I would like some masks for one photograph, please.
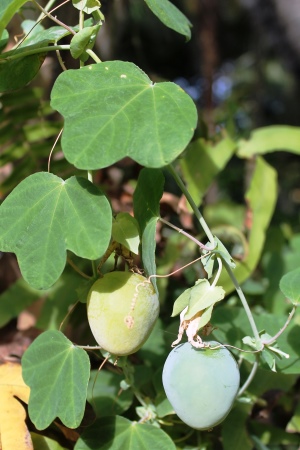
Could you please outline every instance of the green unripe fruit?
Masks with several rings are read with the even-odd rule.
[[[88,295],[87,304],[87,314],[90,327],[96,341],[106,351],[114,355],[120,356],[132,354],[138,350],[148,338],[152,330],[159,313],[159,303],[157,295],[152,284],[143,276],[129,272],[121,272],[115,271],[105,275],[94,283]]]
[[[224,347],[214,350],[205,348],[197,349],[187,342],[179,345],[171,351],[165,363],[163,371],[163,384],[167,397],[179,418],[188,425],[193,428],[200,430],[210,429],[223,421],[231,409],[239,388],[240,380],[240,375],[237,363],[231,353]],[[211,347],[216,347],[220,344],[211,340],[209,343]]]

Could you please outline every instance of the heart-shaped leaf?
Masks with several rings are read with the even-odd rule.
[[[159,168],[169,164],[183,151],[193,135],[197,120],[196,108],[191,98],[177,85],[169,82],[153,83],[144,72],[132,63],[119,61],[112,61],[88,66],[78,70],[69,70],[60,74],[53,87],[51,105],[65,117],[65,124],[62,140],[62,147],[67,160],[79,168],[91,170],[106,167],[127,156],[147,167]]]
[[[109,202],[100,190],[86,179],[78,177],[72,177],[65,181],[53,174],[41,172],[32,175],[20,183],[5,200],[0,207],[0,250],[10,252],[14,252],[17,256],[24,279],[33,287],[37,289],[47,289],[58,279],[64,269],[67,248],[80,257],[94,260],[103,255],[108,245],[111,235],[111,226],[112,216]]]
[[[25,382],[31,389],[29,404],[29,414],[32,421],[39,430],[44,429],[49,426],[56,417],[59,417],[66,426],[72,428],[78,427],[83,417],[87,393],[88,384],[90,373],[90,364],[88,354],[82,349],[77,347],[70,341],[60,331],[47,331],[39,336],[30,346],[24,354],[22,358],[23,377]]]

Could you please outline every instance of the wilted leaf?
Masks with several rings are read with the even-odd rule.
[[[3,450],[15,449],[22,450],[33,450],[33,447],[30,435],[25,422],[26,416],[26,412],[22,404],[18,399],[25,403],[28,403],[30,391],[29,387],[25,385],[22,376],[21,364],[5,363],[0,366],[0,445]]]

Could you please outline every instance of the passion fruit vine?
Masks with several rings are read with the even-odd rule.
[[[159,314],[159,304],[158,297],[152,284],[144,277],[136,273],[115,271],[106,274],[94,283],[88,295],[87,304],[87,314],[90,327],[96,341],[101,348],[114,355],[119,356],[128,355],[134,353],[142,346],[149,336],[151,332]]]
[[[189,342],[176,346],[170,353],[165,363],[163,371],[163,384],[167,397],[179,418],[188,425],[193,428],[200,430],[210,429],[222,422],[228,414],[231,408],[238,392],[240,381],[240,375],[237,363],[229,350],[223,347],[217,349],[203,348],[195,348]],[[217,342],[211,341],[207,343],[212,348],[221,345]]]

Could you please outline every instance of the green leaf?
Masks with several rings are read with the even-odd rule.
[[[190,300],[188,309],[184,317],[185,320],[189,320],[199,312],[213,305],[224,298],[225,292],[223,288],[219,286],[211,286],[208,280],[202,279],[196,282],[195,286],[191,289],[190,296]]]
[[[80,70],[69,70],[60,74],[53,87],[51,105],[65,117],[65,124],[62,140],[62,147],[67,160],[79,168],[91,170],[106,167],[127,156],[144,166],[156,168],[165,166],[175,159],[184,149],[192,137],[197,121],[197,113],[193,100],[180,88],[171,82],[152,83],[148,76],[132,63],[119,61],[111,61],[103,63],[86,66]]]
[[[62,447],[58,442],[45,436],[43,436],[39,434],[31,432],[31,436],[34,450],[35,449],[44,450],[67,450],[67,448],[66,447]]]
[[[156,234],[156,223],[160,216],[160,203],[159,203],[163,193],[164,183],[164,177],[162,171],[157,169],[149,169],[143,168],[139,175],[137,185],[133,196],[134,216],[138,222],[142,238],[142,259],[145,271],[147,276],[156,274],[155,252],[156,246],[156,242],[155,238]],[[156,289],[156,283],[155,278],[151,279]]]
[[[288,151],[296,154],[300,154],[300,127],[286,126],[282,125],[263,127],[252,132],[249,140],[241,140],[239,143],[238,156],[246,158],[250,158],[254,155],[265,154],[275,151]]]
[[[247,450],[253,450],[253,444],[249,436],[246,425],[252,406],[251,404],[243,404],[239,403],[234,407],[225,420],[222,425],[222,439],[224,450],[240,449]]]
[[[293,415],[289,421],[286,428],[287,432],[292,433],[300,433],[300,403],[298,403],[298,404],[295,411]]]
[[[1,51],[5,48],[7,44],[9,39],[9,35],[7,30],[3,30],[2,35],[0,37],[0,51]]]
[[[183,292],[176,300],[174,303],[171,317],[174,317],[181,313],[188,305],[190,301],[191,296],[191,292],[193,288],[189,288]]]
[[[138,254],[139,250],[139,245],[140,241],[139,234],[139,229],[138,225],[137,220],[128,213],[120,213],[113,219],[112,228],[112,239],[124,246],[133,253]]]
[[[101,4],[99,1],[100,0],[72,0],[73,6],[77,9],[85,12],[88,14],[90,14],[100,8]]]
[[[0,7],[0,35],[2,35],[3,31],[14,15],[19,9],[22,5],[26,3],[28,0],[1,0]]]
[[[56,417],[60,418],[64,425],[71,428],[75,428],[79,426],[84,414],[88,383],[90,372],[90,364],[88,355],[84,350],[77,347],[70,341],[59,331],[49,331],[40,335],[30,346],[24,354],[22,358],[23,378],[25,382],[31,389],[29,404],[29,414],[32,421],[39,430],[47,428]]]
[[[97,34],[100,28],[100,25],[96,25],[91,27],[86,27],[81,30],[73,36],[70,45],[70,51],[73,58],[76,59],[82,56],[85,51],[93,47]],[[86,55],[87,60],[89,55]]]
[[[188,41],[191,37],[191,27],[192,25],[185,15],[173,4],[168,0],[145,0],[146,3],[151,10],[159,19],[163,24],[175,31],[185,36]]]
[[[126,449],[135,450],[148,450],[152,448],[159,450],[176,450],[175,445],[171,439],[165,432],[158,428],[150,425],[134,422],[120,416],[106,417],[98,420],[81,435],[73,450],[89,450],[93,449],[102,450],[108,449],[113,450],[122,450]]]
[[[270,222],[276,204],[277,196],[277,175],[274,169],[261,157],[257,157],[256,164],[250,186],[246,194],[246,199],[251,221],[249,225],[249,247],[247,257],[241,262],[237,262],[234,274],[237,279],[240,283],[244,282],[251,274],[257,265],[259,261],[264,244],[266,235],[266,231]],[[234,288],[233,284],[227,272],[224,269],[218,283],[223,286],[227,293],[231,292]]]
[[[288,298],[295,305],[299,304],[300,300],[300,268],[298,268],[284,275],[281,279],[279,285],[280,289],[287,299]]]
[[[227,136],[215,145],[201,138],[196,140],[189,145],[183,159],[179,160],[180,166],[189,191],[194,200],[197,205],[201,204],[204,195],[219,172],[224,169],[229,160],[233,155],[236,149],[236,143]]]
[[[31,55],[20,57],[16,59],[12,59],[6,60],[0,58],[0,91],[3,92],[19,89],[27,84],[35,77],[39,70],[47,54],[48,53],[39,53]],[[6,57],[12,54],[11,52],[6,52],[1,54],[1,57]],[[16,54],[25,52],[23,49],[14,51]],[[12,73],[14,75],[12,78]]]
[[[243,308],[237,307],[219,305],[214,311],[212,323],[218,328],[213,331],[214,338],[219,342],[228,343],[237,347],[249,350],[249,347],[243,347],[242,339],[246,336],[252,335],[252,333],[248,320]],[[292,321],[287,328],[276,341],[280,350],[290,355],[289,359],[276,357],[276,370],[285,374],[299,374],[300,370],[300,358],[299,337],[300,327],[296,322]],[[255,322],[259,330],[265,330],[270,336],[274,336],[282,328],[286,321],[287,317],[282,315],[261,312],[260,314],[253,314]],[[248,358],[247,354],[239,354],[247,359],[255,360],[254,355]],[[258,377],[258,383],[261,381]]]
[[[37,289],[47,289],[58,279],[64,268],[66,260],[66,250],[68,249],[80,257],[94,260],[100,257],[105,251],[110,241],[112,216],[110,206],[107,199],[100,190],[86,179],[78,177],[72,177],[65,181],[53,174],[40,172],[32,175],[20,183],[4,201],[0,207],[0,250],[16,253],[24,279],[33,287]]]
[[[133,401],[133,393],[131,389],[123,390],[120,389],[120,384],[124,377],[120,374],[103,370],[99,372],[95,370],[91,371],[91,375],[88,387],[87,399],[92,405],[97,417],[101,417],[111,415],[121,414],[129,408]]]

